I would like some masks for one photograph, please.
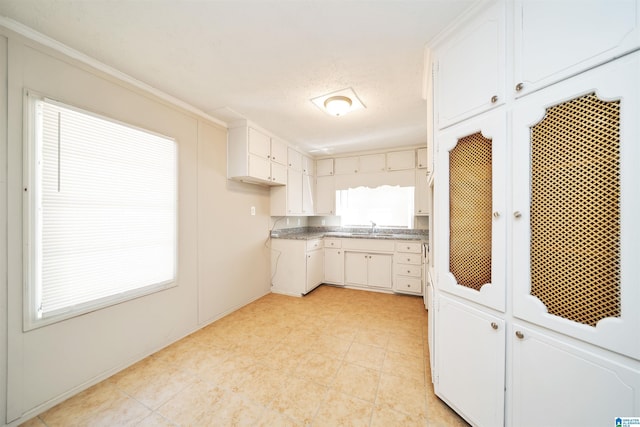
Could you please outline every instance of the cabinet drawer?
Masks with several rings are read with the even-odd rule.
[[[395,271],[397,275],[409,276],[414,277],[421,277],[422,273],[422,266],[418,265],[401,264],[397,264]]]
[[[325,238],[324,241],[324,247],[331,248],[340,248],[342,247],[342,243],[341,239],[329,238]]]
[[[422,254],[410,253],[400,253],[395,256],[396,263],[401,264],[406,264],[421,265],[422,258]]]
[[[421,253],[422,243],[418,242],[412,242],[406,241],[408,242],[396,242],[396,252],[411,253]]]
[[[315,240],[310,240],[306,242],[306,251],[310,251],[322,248],[323,247],[323,243],[322,239],[313,239]]]
[[[409,292],[422,293],[422,283],[421,279],[404,277],[396,277],[396,283],[395,290],[403,292]]]

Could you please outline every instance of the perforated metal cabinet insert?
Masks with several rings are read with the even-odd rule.
[[[491,283],[492,227],[492,141],[484,137],[479,132],[459,139],[449,155],[449,165],[450,227],[449,240],[450,246],[449,267],[458,284],[478,291],[484,284]]]
[[[593,93],[547,109],[545,118],[531,128],[531,198],[530,215],[531,293],[543,302],[551,314],[594,327],[601,318],[620,317],[620,101],[607,102],[599,100]]]

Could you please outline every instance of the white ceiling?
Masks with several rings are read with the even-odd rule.
[[[303,150],[318,155],[426,144],[426,105],[422,93],[425,44],[474,1],[470,0],[387,0],[369,1],[347,0],[144,0],[0,0],[0,13],[225,121],[244,116]],[[341,117],[330,117],[310,102],[311,98],[349,87],[353,88],[367,108]]]

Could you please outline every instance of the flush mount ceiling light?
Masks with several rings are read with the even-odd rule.
[[[352,111],[365,108],[365,107],[354,92],[352,88],[349,88],[334,92],[311,99],[312,102],[320,109],[333,116],[342,116]]]

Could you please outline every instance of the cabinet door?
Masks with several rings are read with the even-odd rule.
[[[342,249],[325,248],[325,264],[324,266],[325,282],[340,285],[344,285],[344,257]]]
[[[316,214],[321,215],[335,215],[335,184],[333,176],[319,176],[316,180]]]
[[[287,215],[298,214],[302,214],[303,184],[303,176],[301,172],[293,169],[288,169],[287,174],[286,198],[287,210]]]
[[[342,158],[338,158],[334,159],[334,171],[336,175],[349,174],[358,173],[359,167],[359,161],[358,157],[346,157]]]
[[[307,156],[303,156],[302,161],[302,165],[303,173],[307,175],[315,175],[315,161],[311,158]]]
[[[266,158],[256,155],[250,154],[248,159],[249,167],[249,176],[267,181],[271,181],[271,165],[270,161]]]
[[[363,173],[374,172],[383,172],[385,169],[385,154],[373,154],[371,155],[365,155],[359,157],[359,172]]]
[[[272,161],[282,165],[287,165],[288,146],[285,142],[276,138],[271,138],[271,159]]]
[[[511,425],[520,427],[549,425],[568,426],[598,426],[615,425],[613,420],[626,414],[640,414],[640,372],[600,356],[593,352],[555,339],[514,323],[513,328],[513,352],[512,401],[513,405]]]
[[[422,148],[417,150],[417,164],[418,168],[428,168],[428,153],[427,148]]]
[[[428,173],[426,169],[416,169],[416,179],[414,199],[414,203],[415,215],[421,216],[424,215],[429,215],[430,213],[428,190]]]
[[[267,135],[253,128],[249,127],[248,129],[249,147],[249,153],[266,159],[270,159],[271,142],[271,138]]]
[[[639,99],[640,53],[635,53],[522,98],[513,112],[513,180],[513,211],[509,216],[513,238],[513,314],[517,317],[620,353],[640,359],[640,299],[638,249],[640,234],[637,218],[640,211],[640,156]]]
[[[438,307],[436,314],[435,335],[436,366],[435,393],[474,426],[502,426],[504,421],[505,337],[505,329],[503,320],[439,294]]]
[[[367,285],[367,274],[368,258],[369,254],[358,252],[347,252],[345,254],[345,284]]]
[[[570,0],[537,1],[525,0],[516,0],[515,5],[515,13],[514,80],[520,90],[511,89],[519,96],[529,93],[619,56],[640,46],[640,3],[635,0],[594,0],[582,1],[578,4]]]
[[[305,215],[314,215],[314,188],[315,186],[314,177],[303,173],[302,176],[302,213]]]
[[[324,274],[324,254],[323,250],[316,250],[307,252],[307,267],[306,288],[306,292],[309,292],[317,286],[323,282]]]
[[[288,167],[296,171],[302,171],[302,157],[301,153],[298,152],[290,148],[288,150]]]
[[[505,207],[506,127],[504,112],[490,112],[455,126],[438,135],[439,156],[438,173],[440,178],[436,183],[436,201],[440,207],[435,226],[439,232],[437,242],[441,256],[437,259],[438,287],[442,290],[501,311],[505,311],[505,291],[506,223]]]
[[[317,160],[316,165],[316,171],[318,177],[323,176],[329,176],[334,174],[334,159],[320,159],[322,160]]]
[[[405,151],[391,152],[386,154],[387,160],[387,170],[391,171],[400,170],[406,170],[415,168],[415,151],[411,150]]]
[[[368,254],[367,277],[368,281],[368,285],[373,287],[390,289],[392,286],[392,264],[393,256],[388,254]]]
[[[464,24],[462,30],[456,33],[455,37],[438,48],[436,53],[435,92],[437,109],[436,126],[441,129],[464,119],[488,110],[503,103],[505,99],[504,79],[505,75],[505,15],[503,2],[496,2],[494,5]]]
[[[285,185],[287,184],[287,166],[278,163],[271,162],[271,180],[275,183]]]

